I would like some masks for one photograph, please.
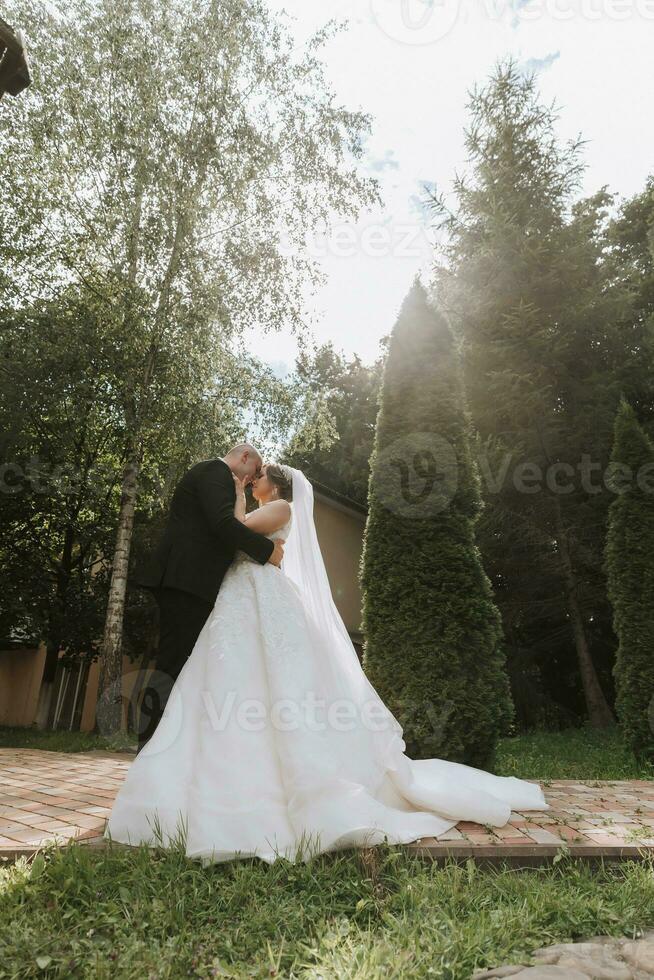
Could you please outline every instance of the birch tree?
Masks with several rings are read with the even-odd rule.
[[[35,82],[25,97],[3,113],[0,152],[4,188],[0,206],[2,286],[5,302],[18,305],[37,295],[53,297],[71,281],[92,292],[101,308],[106,335],[112,339],[121,381],[120,402],[124,431],[124,461],[103,646],[100,695],[107,730],[119,728],[121,708],[115,696],[121,672],[121,635],[131,537],[142,469],[153,435],[216,366],[216,355],[247,326],[268,330],[287,325],[302,330],[303,288],[319,278],[319,269],[301,245],[316,224],[329,225],[334,215],[351,216],[376,199],[376,184],[360,175],[358,163],[370,121],[338,104],[325,78],[319,51],[335,28],[326,27],[297,52],[285,19],[271,15],[261,0],[187,0],[79,0],[47,6],[35,0],[19,0],[8,9],[12,19],[30,25]]]

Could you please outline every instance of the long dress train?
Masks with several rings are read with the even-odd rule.
[[[114,806],[104,835],[129,844],[166,845],[183,837],[186,854],[205,864],[254,855],[270,863],[279,856],[302,861],[319,852],[382,843],[401,843],[442,835],[462,819],[500,827],[508,822],[512,810],[548,810],[549,806],[538,783],[511,777],[501,777],[470,766],[439,759],[411,760],[405,754],[401,728],[359,668],[348,673],[338,668],[295,586],[279,568],[258,564],[239,553],[226,575],[214,607],[176,683],[155,734],[131,764]],[[269,537],[288,537],[289,525]]]

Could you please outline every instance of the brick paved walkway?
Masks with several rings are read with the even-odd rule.
[[[632,858],[654,853],[654,782],[640,780],[622,781],[540,781],[552,810],[514,812],[505,828],[492,828],[464,821],[438,839],[425,839],[409,846],[413,851],[435,859],[470,856],[493,860],[507,859],[530,863],[553,857],[563,846],[573,855],[583,857]],[[74,838],[99,847],[103,844],[102,832],[113,801],[133,756],[100,752],[62,753],[36,749],[0,749],[0,858],[34,853],[45,842],[55,840],[62,842]]]

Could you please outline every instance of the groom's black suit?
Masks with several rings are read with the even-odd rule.
[[[160,622],[156,670],[144,692],[139,729],[139,750],[145,745],[157,726],[174,683],[191,652],[215,601],[224,576],[237,550],[242,550],[259,563],[266,564],[275,546],[270,539],[251,530],[234,517],[235,487],[231,470],[222,459],[212,459],[196,464],[186,473],[177,486],[172,497],[167,527],[147,564],[136,578],[137,584],[154,591],[159,606]]]

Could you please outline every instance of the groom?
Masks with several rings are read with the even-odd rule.
[[[159,607],[159,642],[155,671],[144,692],[140,718],[137,752],[141,751],[157,727],[175,680],[189,656],[214,604],[224,576],[237,550],[241,550],[261,564],[269,562],[279,567],[283,556],[283,541],[274,541],[253,531],[234,517],[235,493],[234,476],[248,483],[260,475],[262,462],[259,452],[251,444],[243,443],[232,448],[225,457],[203,461],[193,466],[178,483],[172,498],[167,527],[143,571],[136,579],[138,584],[153,591]]]

